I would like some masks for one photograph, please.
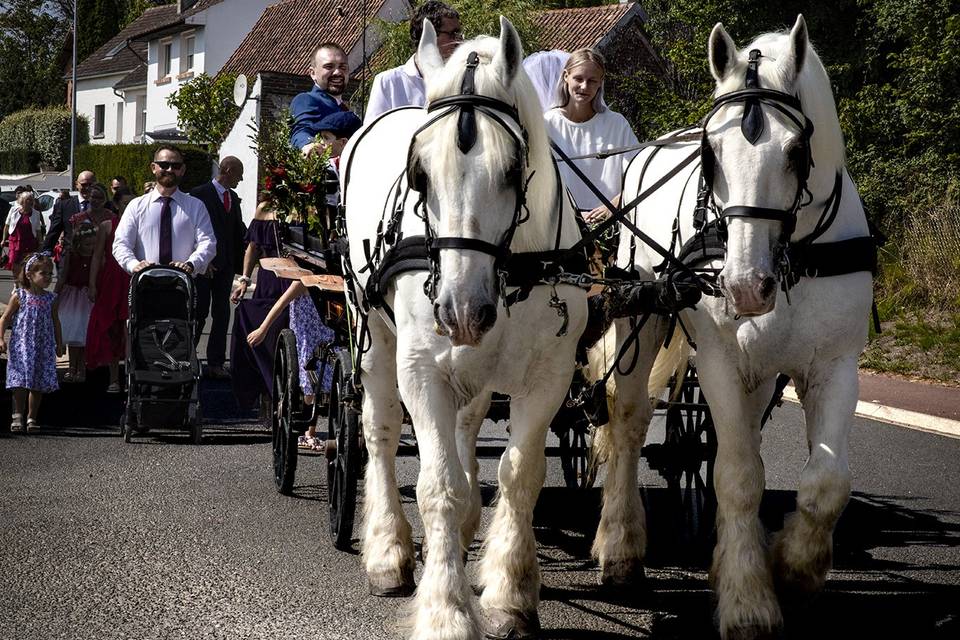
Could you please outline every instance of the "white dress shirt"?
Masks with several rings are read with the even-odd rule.
[[[544,113],[548,136],[569,156],[578,156],[639,144],[629,122],[620,114],[609,109],[595,114],[589,121],[579,123],[568,120],[558,107]],[[621,193],[624,173],[631,159],[637,154],[637,150],[601,159],[588,158],[574,161],[576,165],[609,200]],[[600,205],[599,200],[565,162],[559,164],[565,187],[570,191],[579,209],[589,211]]]
[[[143,260],[153,263],[159,263],[160,222],[162,207],[161,194],[155,189],[147,194],[133,199],[126,208],[117,228],[112,251],[117,262],[129,273]],[[195,274],[202,274],[216,255],[216,240],[208,213],[202,201],[178,190],[173,195],[170,203],[172,215],[172,262],[191,262]]]
[[[424,106],[426,102],[425,89],[425,83],[415,63],[414,57],[410,57],[404,65],[387,70],[376,75],[372,83],[370,96],[364,115],[364,124],[369,123],[381,114],[396,108],[406,106]]]

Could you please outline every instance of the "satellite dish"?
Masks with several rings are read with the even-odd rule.
[[[247,77],[243,74],[239,74],[236,79],[233,88],[233,98],[234,102],[237,106],[242,108],[246,102],[247,96],[248,84]]]

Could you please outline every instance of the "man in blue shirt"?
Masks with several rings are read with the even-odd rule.
[[[314,82],[312,91],[296,95],[291,104],[291,110],[294,121],[291,131],[291,143],[306,155],[314,150],[321,151],[321,145],[315,141],[315,136],[321,130],[317,127],[324,117],[336,112],[349,110],[343,103],[342,96],[346,86],[349,72],[346,53],[339,45],[329,42],[320,45],[315,51],[310,65],[310,75]]]

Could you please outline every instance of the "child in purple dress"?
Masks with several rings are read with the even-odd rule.
[[[262,342],[273,323],[289,305],[289,325],[296,338],[297,346],[300,384],[305,404],[309,405],[314,402],[316,392],[306,370],[306,366],[318,347],[333,342],[335,333],[323,323],[306,287],[295,280],[273,306],[259,327],[248,334],[247,339],[248,344],[253,347]],[[311,424],[306,435],[301,437],[300,445],[306,448],[320,449],[320,444],[315,441],[315,425]],[[320,392],[328,394],[332,383],[332,368],[322,367],[322,378],[319,382]]]
[[[58,317],[54,306],[55,294],[46,290],[50,285],[53,277],[53,259],[46,254],[34,253],[27,257],[18,275],[17,283],[7,307],[0,320],[0,354],[8,349],[3,335],[8,327],[12,327],[9,349],[6,387],[14,390],[15,411],[12,416],[11,431],[23,431],[23,415],[27,413],[26,428],[30,432],[37,428],[37,416],[43,394],[57,390],[56,359],[65,352]]]

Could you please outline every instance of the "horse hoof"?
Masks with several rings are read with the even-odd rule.
[[[484,637],[493,640],[532,640],[538,637],[541,628],[538,614],[536,610],[529,612],[511,612],[500,610],[490,610],[485,613],[490,621]]]
[[[645,570],[641,560],[637,559],[624,559],[604,563],[601,570],[600,583],[603,587],[629,588],[643,590],[647,588]]]
[[[415,583],[412,569],[408,568],[404,568],[399,571],[399,575],[396,571],[386,571],[375,574],[368,575],[369,590],[370,594],[377,597],[395,598],[402,597],[407,597],[413,594],[415,587]]]
[[[740,626],[729,629],[722,636],[723,640],[782,640],[783,637],[782,628],[776,627],[771,629],[765,626],[758,626],[751,625],[747,626]]]

